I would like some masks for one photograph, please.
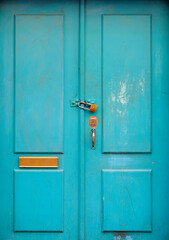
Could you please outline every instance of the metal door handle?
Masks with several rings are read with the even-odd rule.
[[[96,149],[95,143],[95,139],[96,131],[95,129],[91,129],[92,139],[92,148],[93,150]]]

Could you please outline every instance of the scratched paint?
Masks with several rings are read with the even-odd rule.
[[[113,239],[114,240],[132,240],[134,239],[130,236],[124,233],[115,233],[115,235]]]
[[[129,77],[131,76],[128,74],[127,74],[121,78],[126,80],[121,80],[115,85],[112,78],[109,83],[108,82],[110,88],[112,89],[111,94],[107,101],[110,103],[114,102],[116,105],[113,105],[112,111],[113,112],[116,110],[118,114],[118,112],[120,108],[123,108],[123,110],[125,110],[125,106],[123,107],[123,105],[130,104],[136,104],[138,98],[138,101],[140,96],[140,95],[144,95],[145,87],[145,75],[143,71],[142,73],[135,77],[133,76]],[[114,107],[115,110],[113,110]]]

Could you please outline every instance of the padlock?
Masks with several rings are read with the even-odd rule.
[[[79,108],[90,111],[91,112],[96,112],[97,106],[97,105],[89,103],[88,103],[85,101],[86,102],[80,101],[77,105]],[[83,104],[85,107],[80,106]]]
[[[97,106],[98,105],[92,104],[91,105],[89,111],[92,112],[96,112]]]

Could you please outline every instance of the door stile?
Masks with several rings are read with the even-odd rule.
[[[84,166],[85,160],[85,154],[84,143],[85,145],[84,138],[85,133],[84,124],[84,111],[79,111],[80,117],[79,116],[80,121],[79,128],[79,149],[80,147],[79,156],[79,206],[79,240],[84,240],[85,236],[84,232],[85,214],[84,216],[85,210],[85,164]],[[80,99],[84,99],[85,95],[84,91],[85,71],[85,0],[80,0],[79,5],[79,56],[79,89]]]

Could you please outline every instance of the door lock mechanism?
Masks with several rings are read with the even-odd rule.
[[[89,125],[92,129],[91,128],[92,140],[92,148],[93,150],[96,149],[95,142],[96,133],[96,129],[95,129],[97,125],[97,118],[95,116],[91,116],[89,119]]]
[[[93,101],[86,101],[75,100],[71,101],[71,107],[77,106],[78,107],[82,109],[87,110],[91,112],[96,112],[97,107],[98,106],[94,104]]]
[[[89,103],[88,103],[85,101],[86,102],[80,101],[77,106],[82,109],[87,110],[91,112],[96,112],[97,106],[97,105]],[[83,104],[85,107],[82,107]]]

